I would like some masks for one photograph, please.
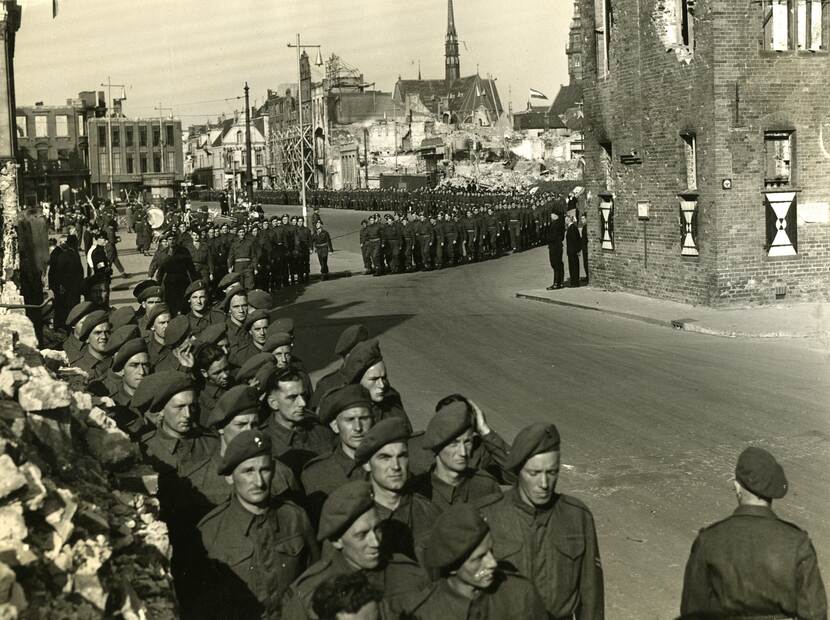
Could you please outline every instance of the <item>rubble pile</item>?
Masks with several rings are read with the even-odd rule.
[[[118,618],[133,619],[178,617],[169,564],[171,552],[165,523],[159,520],[159,501],[151,495],[154,478],[141,464],[136,446],[112,421],[101,407],[104,403],[82,390],[83,376],[60,373],[64,353],[53,351],[38,352],[31,324],[21,315],[6,314],[0,317],[0,619],[27,618]]]

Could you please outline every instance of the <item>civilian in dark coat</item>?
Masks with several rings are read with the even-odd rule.
[[[588,249],[588,235],[587,218],[584,214],[580,216],[580,233],[581,241],[582,263],[585,274],[585,283],[589,283]]]
[[[190,283],[199,278],[188,250],[182,244],[176,244],[173,248],[171,254],[159,261],[159,270],[160,280],[164,293],[164,298],[170,309],[172,316],[178,315],[184,306],[184,293]]]
[[[84,271],[78,251],[78,238],[70,233],[64,243],[57,247],[50,257],[49,271],[48,275],[49,287],[54,293],[54,327],[58,329],[64,329],[67,315],[70,309],[79,303],[84,282]]]
[[[547,290],[561,289],[563,287],[564,275],[564,267],[562,257],[565,228],[562,216],[556,212],[552,212],[550,216],[551,218],[551,225],[549,229],[548,246],[550,264],[554,272],[554,282]]]
[[[579,273],[579,258],[581,251],[581,236],[574,217],[568,215],[567,220],[568,224],[566,234],[569,277],[569,287],[578,287],[580,282]]]

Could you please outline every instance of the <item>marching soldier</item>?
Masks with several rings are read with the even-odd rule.
[[[245,227],[240,227],[237,233],[237,238],[234,243],[230,247],[228,254],[227,262],[228,272],[241,273],[241,284],[246,289],[250,289],[254,288],[254,277],[258,258],[255,240],[251,237],[246,236]]]
[[[295,245],[298,263],[299,281],[308,284],[310,272],[310,255],[312,247],[312,232],[305,225],[304,218],[298,217],[295,235]]]
[[[318,219],[316,223],[316,229],[312,242],[320,264],[321,278],[326,281],[329,273],[328,262],[328,254],[334,252],[331,238],[329,234],[323,227],[322,221]]]

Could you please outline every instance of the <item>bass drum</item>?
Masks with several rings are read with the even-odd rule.
[[[147,209],[147,220],[152,229],[157,230],[163,227],[165,220],[165,216],[164,212],[161,208],[157,207],[151,207]]]

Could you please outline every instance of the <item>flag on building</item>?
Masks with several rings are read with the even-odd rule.
[[[532,104],[534,99],[536,100],[549,101],[548,97],[541,91],[531,88],[529,90],[529,97]]]

